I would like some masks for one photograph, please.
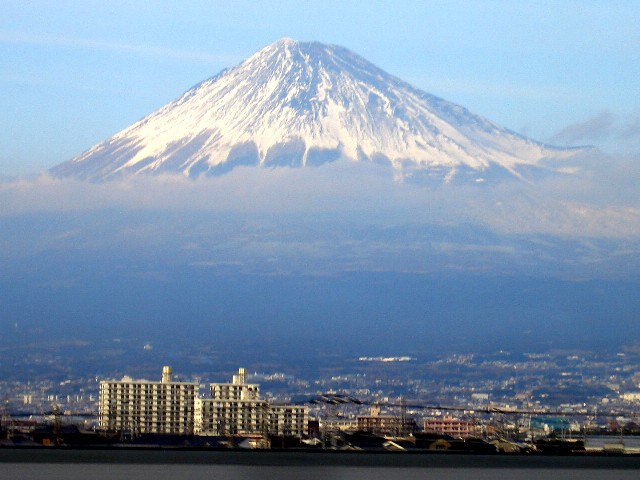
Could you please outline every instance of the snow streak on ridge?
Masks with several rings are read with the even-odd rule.
[[[296,166],[317,165],[342,158],[358,161],[372,161],[391,165],[398,176],[434,173],[448,180],[463,171],[471,174],[478,181],[494,166],[520,177],[519,169],[539,165],[544,158],[560,158],[572,155],[574,150],[549,147],[502,128],[462,107],[423,92],[388,74],[345,48],[313,42],[299,42],[284,38],[260,50],[239,65],[197,85],[172,102],[77,157],[54,168],[52,173],[94,179],[104,179],[127,174],[171,172],[192,176],[224,173],[239,165]]]

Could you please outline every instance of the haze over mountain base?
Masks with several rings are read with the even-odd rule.
[[[529,184],[518,181],[476,186],[443,185],[429,188],[393,181],[387,170],[340,162],[312,169],[237,169],[225,176],[194,181],[177,177],[147,177],[98,185],[45,177],[0,185],[2,328],[2,342],[45,342],[54,339],[89,338],[97,341],[131,337],[155,346],[154,354],[164,358],[174,346],[218,345],[239,360],[266,351],[312,362],[315,352],[336,349],[360,355],[396,355],[428,351],[490,349],[609,348],[639,338],[640,224],[632,170],[609,180],[621,187],[614,191],[601,181],[598,168],[615,171],[601,158],[578,176],[555,177]]]

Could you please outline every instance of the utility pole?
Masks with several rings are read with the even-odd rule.
[[[0,431],[5,430],[6,437],[9,438],[11,434],[10,429],[10,418],[8,408],[9,402],[8,398],[3,399],[2,414],[0,421]]]
[[[401,398],[401,434],[402,438],[407,437],[408,432],[407,431],[407,408],[406,399],[403,395]]]
[[[54,445],[62,445],[61,430],[61,426],[60,409],[58,404],[55,403],[52,405],[53,409],[53,413],[54,421],[53,425]]]

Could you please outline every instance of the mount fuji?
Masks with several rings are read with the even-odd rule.
[[[238,65],[200,83],[173,101],[105,141],[74,158],[51,169],[55,176],[69,176],[101,181],[133,174],[158,173],[176,173],[191,177],[223,174],[238,166],[295,167],[314,166],[340,159],[381,164],[392,167],[395,178],[419,177],[437,178],[447,182],[459,178],[481,181],[493,171],[519,177],[537,167],[548,169],[554,160],[573,156],[579,149],[554,148],[509,131],[455,104],[426,93],[387,73],[345,48],[313,42],[300,42],[284,38],[262,49]]]
[[[240,64],[202,82],[172,102],[82,154],[52,169],[53,175],[0,184],[0,276],[2,341],[15,343],[16,359],[4,363],[23,366],[24,345],[60,345],[60,356],[76,350],[87,375],[104,372],[103,358],[117,358],[119,370],[166,356],[194,367],[194,373],[246,353],[257,369],[296,365],[313,370],[354,356],[405,355],[427,358],[435,352],[584,350],[621,348],[640,336],[640,208],[638,159],[618,160],[602,154],[582,156],[583,150],[554,148],[509,131],[457,105],[421,91],[341,47],[282,39],[259,51]],[[102,346],[95,365],[86,361],[93,345]],[[150,355],[143,344],[159,345]]]

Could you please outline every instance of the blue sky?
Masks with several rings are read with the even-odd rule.
[[[296,2],[218,1],[11,1],[2,2],[0,18],[0,171],[0,175],[25,175],[46,169],[72,157],[108,137],[171,100],[196,83],[240,62],[253,52],[283,36],[343,45],[393,74],[426,91],[458,103],[494,121],[539,140],[565,144],[594,144],[606,149],[637,153],[640,144],[640,3],[636,1],[445,1],[351,1]]]

